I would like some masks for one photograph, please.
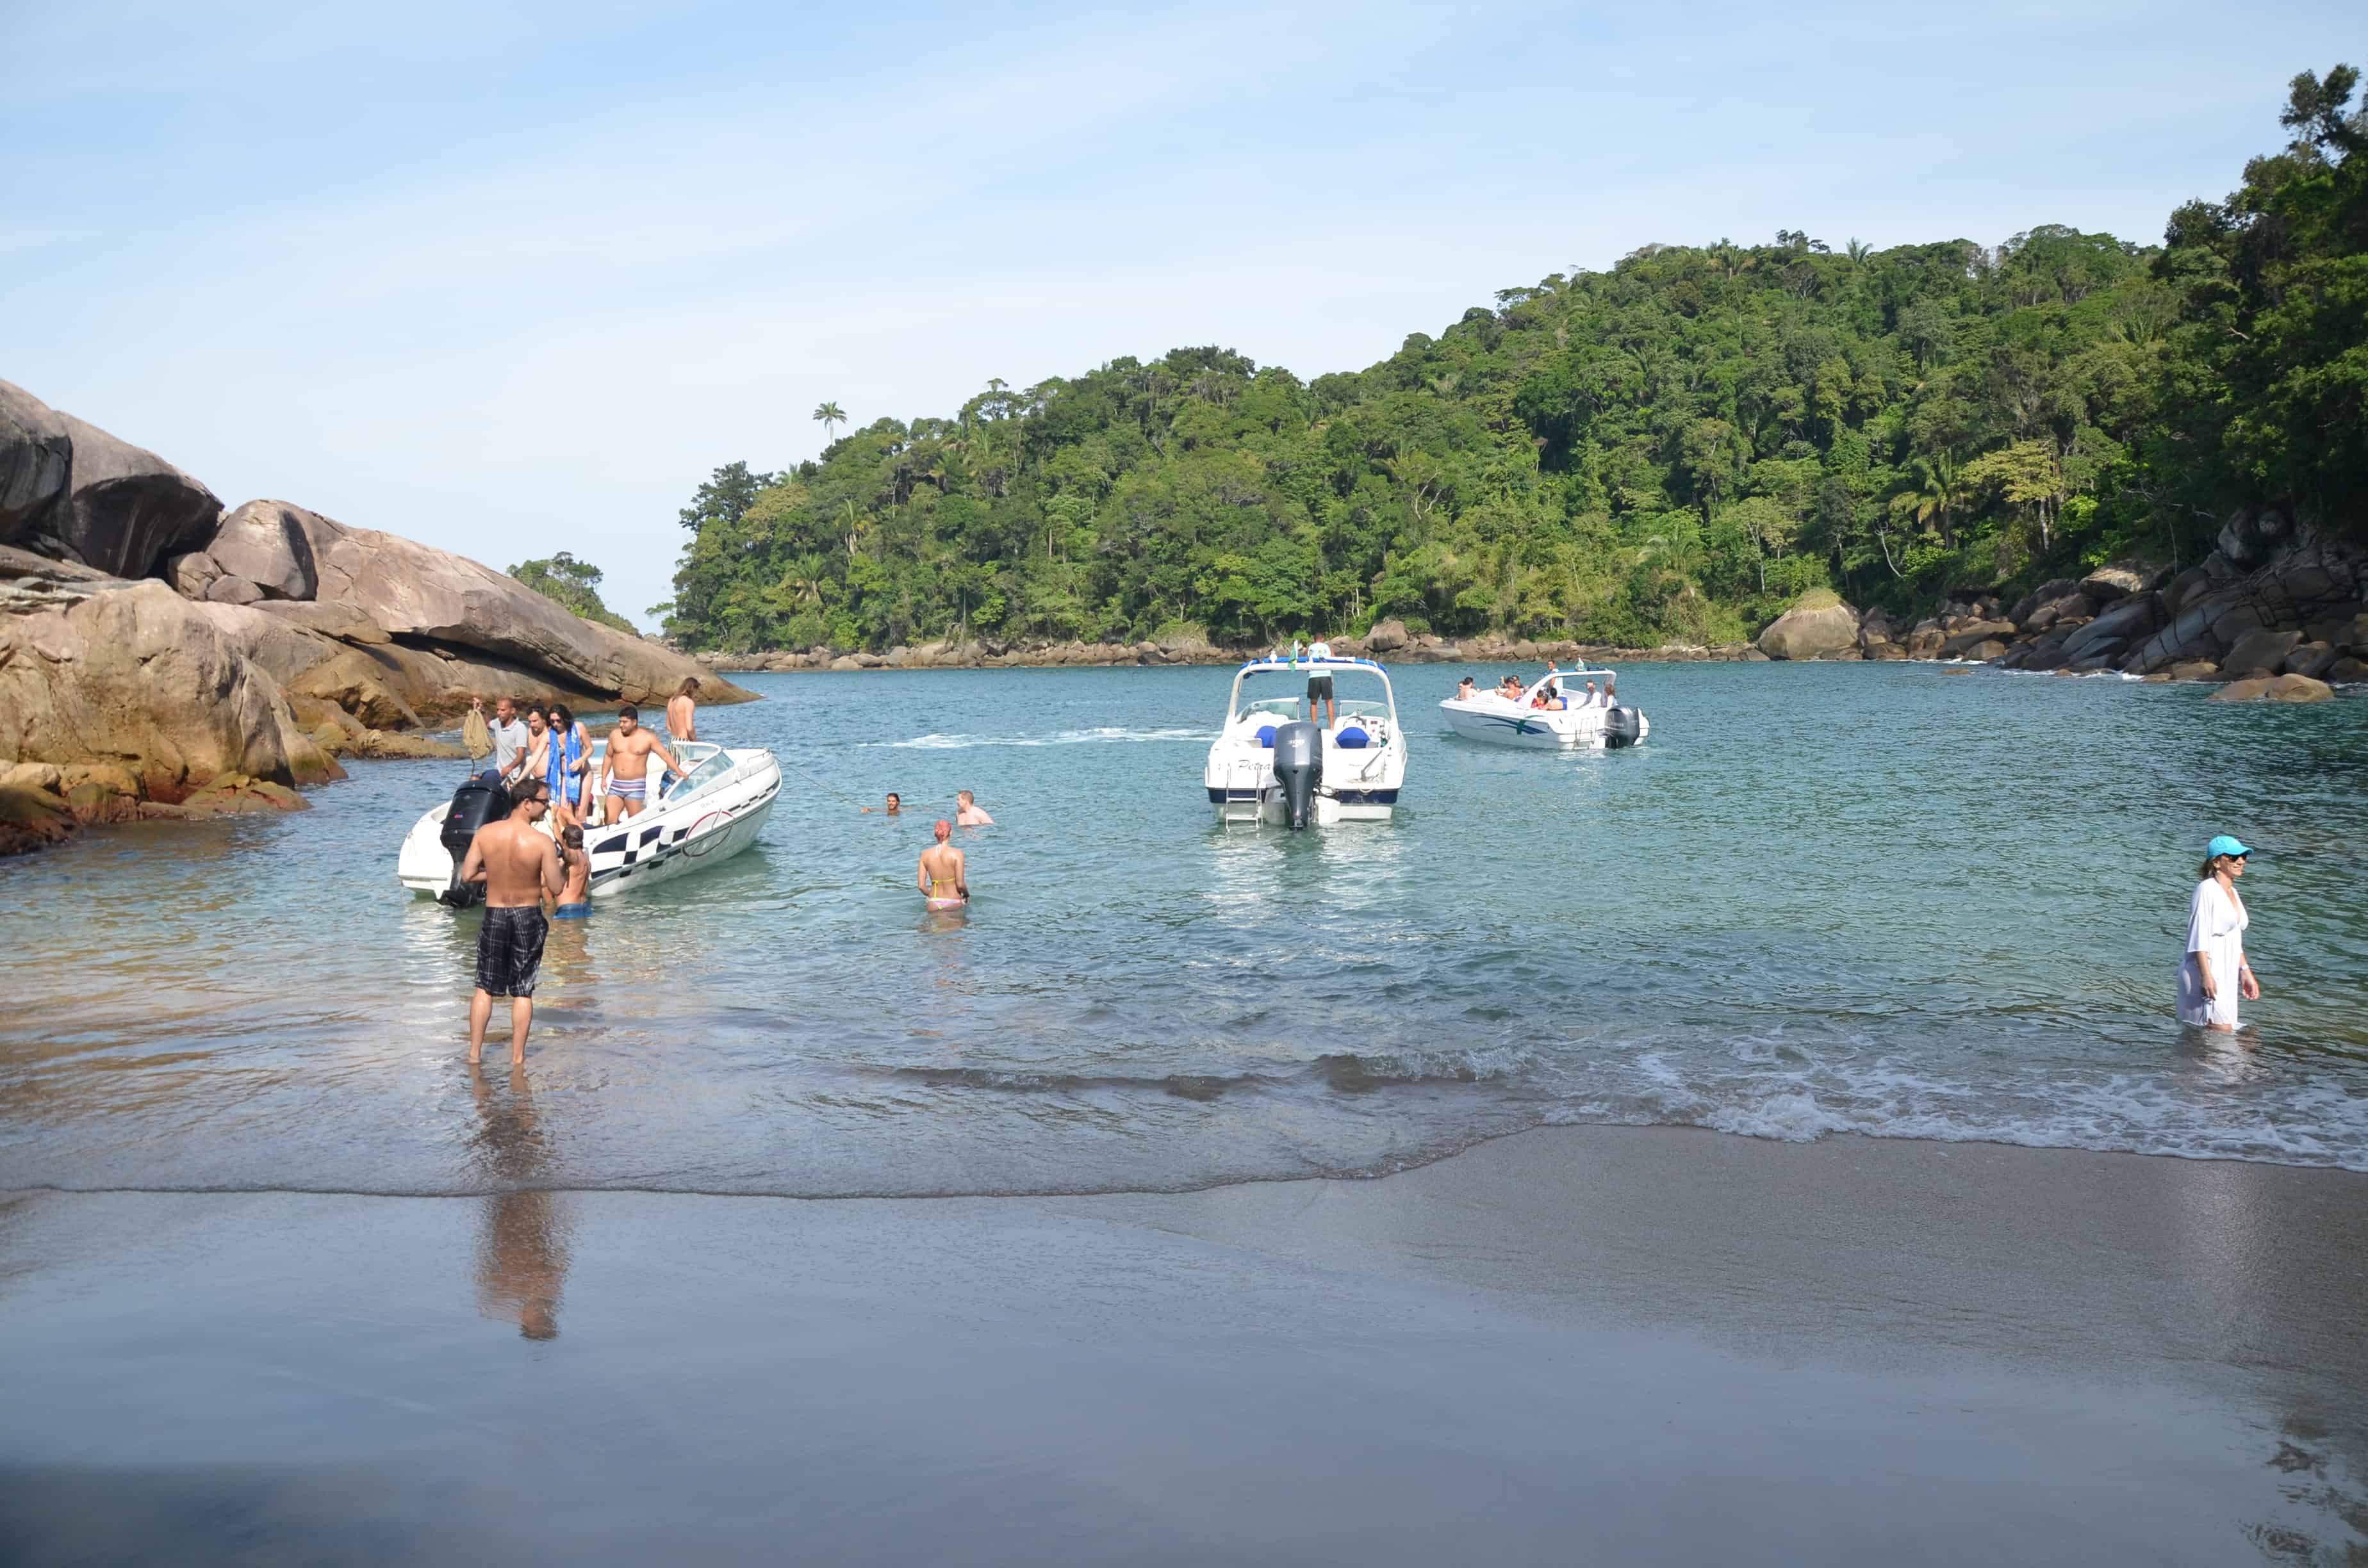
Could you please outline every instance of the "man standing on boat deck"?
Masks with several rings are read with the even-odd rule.
[[[1312,666],[1307,689],[1308,719],[1329,730],[1337,723],[1337,708],[1334,702],[1334,687],[1332,674],[1317,666],[1333,656],[1327,642],[1319,639],[1308,645],[1307,655]],[[1317,721],[1317,706],[1320,699],[1326,715],[1324,720]]]
[[[507,696],[496,698],[495,721],[489,728],[494,752],[493,771],[496,776],[496,782],[507,784],[522,767],[532,740],[528,726],[518,718],[513,699]]]
[[[650,802],[649,758],[655,754],[674,774],[681,775],[688,771],[655,733],[639,726],[637,707],[628,704],[620,708],[618,722],[608,741],[603,767],[606,777],[606,822],[613,824],[641,813]]]
[[[696,741],[695,725],[696,695],[701,683],[695,677],[686,677],[677,691],[666,703],[666,724],[671,738],[677,742]]]
[[[562,869],[556,845],[534,827],[548,810],[548,785],[539,778],[528,778],[513,788],[510,814],[476,830],[462,861],[461,881],[485,882],[485,911],[478,943],[475,991],[470,1007],[470,1062],[479,1062],[494,997],[508,997],[511,1003],[511,1061],[522,1065],[547,928],[541,900],[546,892],[555,896],[563,891]]]

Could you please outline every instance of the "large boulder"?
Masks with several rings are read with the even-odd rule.
[[[1981,645],[2011,638],[2016,634],[2016,628],[2011,622],[2004,620],[1977,620],[1951,634],[1940,650],[1940,657],[1984,659],[1992,656],[1971,652]]]
[[[233,774],[294,786],[340,777],[338,767],[303,733],[271,676],[244,655],[199,607],[159,582],[87,584],[88,593],[28,614],[0,616],[0,760],[81,765],[102,761],[124,770],[150,798],[172,801],[221,775]]]
[[[2130,562],[2117,562],[2093,570],[2076,585],[2078,591],[2098,605],[2117,601],[2144,590],[2148,580],[2148,574]]]
[[[2256,673],[2266,676],[2282,671],[2286,657],[2303,640],[2300,632],[2257,630],[2246,634],[2232,643],[2221,663],[2224,669],[2238,678]]]
[[[29,533],[39,520],[59,503],[67,489],[71,464],[71,442],[61,415],[20,388],[0,381],[0,544]]]
[[[2270,678],[2256,678],[2235,681],[2224,686],[2210,699],[2216,702],[2232,702],[2262,700],[2293,703],[2305,703],[2328,700],[2334,695],[2330,687],[2323,682],[2296,675],[2282,675]]]
[[[2216,553],[2233,566],[2245,571],[2263,564],[2293,533],[2293,519],[2282,507],[2243,508],[2230,516],[2216,540]]]
[[[306,537],[317,574],[316,599],[352,608],[393,636],[480,651],[580,688],[641,702],[664,700],[688,677],[702,677],[702,699],[713,703],[752,699],[753,694],[722,680],[686,654],[577,617],[548,597],[479,562],[380,531],[349,528],[317,514],[278,503]]]
[[[2106,610],[2073,634],[2063,648],[2067,660],[2077,664],[2098,653],[2108,642],[2117,648],[2154,631],[2160,623],[2160,611],[2153,595],[2134,595]]]
[[[204,551],[222,573],[252,583],[264,599],[310,600],[315,597],[317,575],[308,535],[291,513],[296,510],[278,502],[259,501],[245,503],[224,517]]]
[[[201,544],[213,529],[222,511],[221,503],[205,485],[151,451],[133,446],[70,415],[57,415],[71,444],[72,460],[66,494],[32,524],[32,533],[52,540],[75,560],[120,577],[144,577],[158,570],[168,556]]]
[[[1406,646],[1409,641],[1407,630],[1403,620],[1393,618],[1376,622],[1370,631],[1366,642],[1372,653],[1377,655],[1396,651]]]
[[[1798,661],[1834,655],[1853,648],[1858,641],[1860,617],[1856,610],[1830,594],[1807,596],[1762,631],[1755,645],[1771,659]]]

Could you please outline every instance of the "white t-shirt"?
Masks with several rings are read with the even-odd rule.
[[[2191,898],[2191,918],[2180,969],[2178,1013],[2181,1022],[2196,1025],[2216,1024],[2233,1028],[2237,1023],[2242,935],[2249,924],[2249,916],[2212,877],[2199,881]],[[2217,995],[2207,999],[2203,993],[2201,974],[2192,956],[2199,951],[2207,955]]]
[[[1307,656],[1312,661],[1328,660],[1333,656],[1327,642],[1318,641],[1311,643],[1307,651]]]

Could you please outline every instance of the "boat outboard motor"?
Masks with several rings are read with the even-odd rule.
[[[1322,783],[1323,757],[1321,732],[1315,723],[1300,720],[1276,727],[1272,767],[1284,798],[1288,825],[1294,830],[1306,828],[1312,820],[1316,793]]]
[[[1604,744],[1607,749],[1620,749],[1635,744],[1641,738],[1642,726],[1640,710],[1617,705],[1605,712],[1603,727]]]
[[[493,819],[507,813],[511,804],[506,789],[472,778],[457,788],[439,832],[439,841],[450,856],[454,866],[450,885],[438,896],[438,901],[459,910],[472,907],[484,899],[483,885],[461,881],[461,863],[476,832]]]

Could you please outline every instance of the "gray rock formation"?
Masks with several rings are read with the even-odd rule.
[[[1857,611],[1846,604],[1838,601],[1819,606],[1794,606],[1764,630],[1757,641],[1758,649],[1772,659],[1801,660],[1831,656],[1853,648],[1858,641],[1860,618]]]
[[[316,597],[318,576],[308,535],[292,514],[298,510],[275,501],[248,502],[225,516],[204,551],[222,574],[253,584],[264,599],[311,600]]]
[[[60,415],[73,450],[67,493],[30,524],[32,536],[53,539],[73,558],[101,571],[125,577],[146,577],[169,555],[201,543],[222,514],[221,503],[203,484],[153,452],[132,446],[70,415]]]
[[[8,543],[29,532],[34,522],[48,513],[65,494],[71,464],[71,444],[62,416],[17,386],[0,381],[0,543]]]

